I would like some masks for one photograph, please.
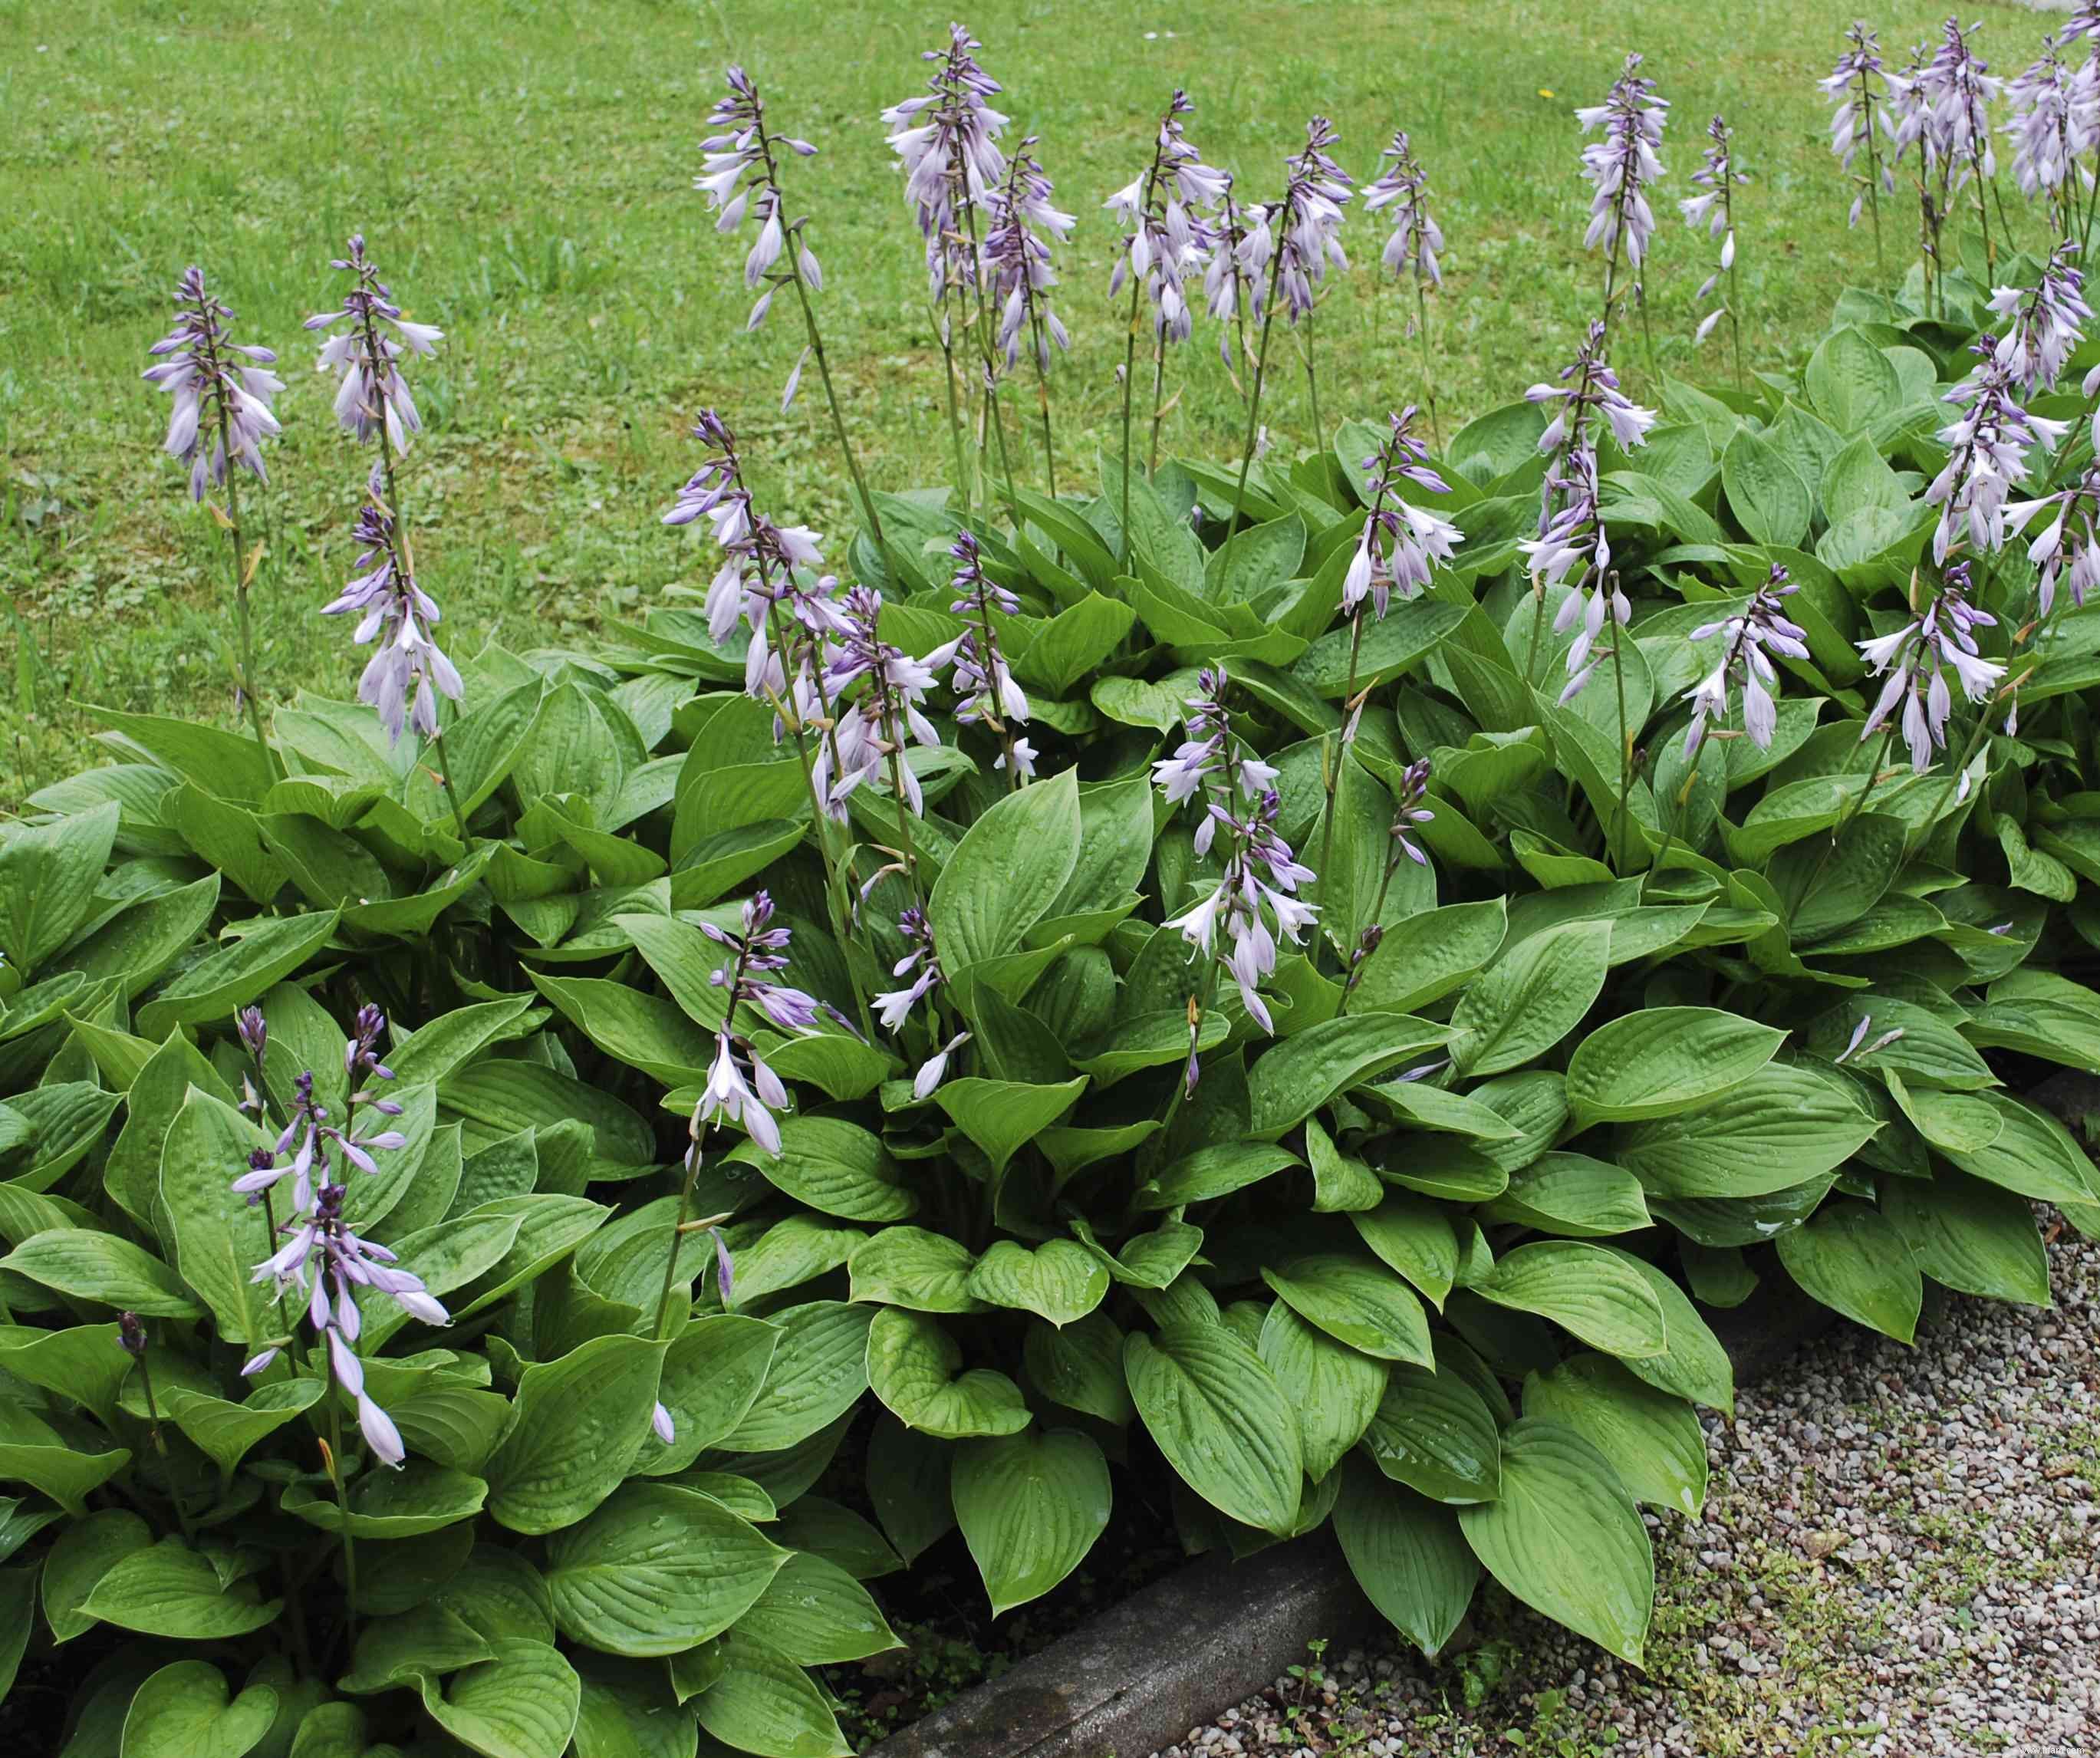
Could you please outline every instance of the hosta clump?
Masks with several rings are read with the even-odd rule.
[[[55,1650],[75,1690],[67,1751],[378,1751],[535,1758],[720,1744],[774,1758],[844,1751],[823,1673],[889,1648],[883,1579],[959,1542],[999,1611],[1048,1593],[1088,1556],[1118,1495],[1171,1509],[1186,1547],[1245,1552],[1328,1522],[1379,1609],[1427,1652],[1449,1645],[1482,1577],[1631,1660],[1647,1638],[1652,1509],[1696,1512],[1705,1488],[1699,1406],[1727,1408],[1731,1372],[1705,1317],[1765,1284],[1908,1339],[1925,1285],[2045,1301],[2036,1201],[2100,1224],[2093,1169],[2064,1128],[2019,1097],[2050,1063],[2100,1070],[2100,796],[2092,791],[2096,468],[2077,253],[1976,254],[1949,220],[1930,296],[1850,293],[1806,360],[1721,390],[1617,374],[1627,305],[1609,304],[1566,373],[1427,449],[1406,413],[1345,424],[1330,445],[1138,466],[1129,446],[1077,490],[867,495],[868,530],[838,541],[757,504],[727,421],[701,417],[702,461],[669,515],[690,588],[591,652],[471,643],[439,669],[401,534],[402,347],[430,339],[378,286],[341,346],[344,424],[375,446],[362,497],[374,635],[408,657],[365,691],[242,701],[249,730],[106,713],[112,762],[42,792],[0,835],[0,1665]],[[1324,123],[1292,173],[1303,214],[1228,205],[1214,245],[1233,251],[1295,225],[1308,262],[1336,242]],[[786,236],[747,82],[711,144]],[[1621,179],[1605,191],[1609,250],[1655,243]],[[1652,150],[1661,113],[1630,71],[1627,166]],[[1203,166],[1173,198],[1207,210],[1229,188]],[[1176,233],[1165,183],[1126,218]],[[977,266],[946,263],[960,313]]]

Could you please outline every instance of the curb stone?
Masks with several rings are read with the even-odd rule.
[[[1238,1561],[1208,1556],[1145,1588],[1079,1629],[868,1750],[868,1758],[1147,1758],[1266,1686],[1304,1655],[1308,1641],[1326,1639],[1341,1650],[1382,1623],[1357,1585],[1330,1532],[1326,1529]],[[1810,1300],[1778,1274],[1767,1273],[1750,1297],[1737,1308],[1706,1313],[1728,1354],[1739,1385],[1763,1378],[1838,1321],[1837,1314]]]

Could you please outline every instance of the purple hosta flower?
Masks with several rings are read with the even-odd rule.
[[[1050,290],[1059,284],[1052,261],[1052,245],[1065,242],[1077,220],[1052,205],[1053,186],[1032,152],[1039,138],[1032,135],[1023,140],[1008,165],[1005,179],[986,192],[988,226],[982,250],[990,295],[1000,310],[996,341],[1010,369],[1017,363],[1024,332],[1030,333],[1039,365],[1047,371],[1052,342],[1060,351],[1069,351],[1070,337],[1050,303]]]
[[[1639,269],[1655,229],[1655,218],[1644,191],[1665,172],[1658,154],[1670,105],[1655,95],[1655,84],[1640,75],[1643,56],[1632,53],[1604,104],[1580,108],[1575,112],[1583,132],[1598,131],[1602,138],[1583,146],[1581,155],[1583,173],[1594,188],[1585,247],[1622,251],[1630,267]]]
[[[1254,799],[1273,786],[1278,771],[1238,747],[1224,696],[1230,681],[1223,666],[1204,668],[1198,674],[1199,696],[1185,700],[1191,712],[1185,719],[1188,736],[1171,757],[1154,762],[1154,780],[1170,804],[1179,806],[1202,790],[1236,785],[1247,799]],[[1197,833],[1207,850],[1212,826],[1207,821]]]
[[[1996,551],[2006,539],[2005,510],[2009,495],[2027,475],[2027,453],[2036,443],[2055,444],[2070,424],[2029,414],[2017,400],[2016,372],[2003,360],[1997,338],[1986,333],[1971,347],[1979,363],[1943,399],[1965,409],[1961,418],[1939,431],[1939,438],[1949,449],[1948,462],[1926,490],[1926,501],[1942,510],[1933,537],[1934,560],[1943,565],[1956,547],[1964,545],[1974,554]]]
[[[1887,679],[1862,729],[1862,742],[1885,725],[1899,702],[1902,706],[1901,729],[1916,773],[1922,774],[1931,765],[1935,749],[1943,747],[1952,702],[1944,670],[1952,668],[1967,700],[1980,704],[2005,675],[2005,665],[1979,656],[1974,631],[1979,626],[1994,626],[1997,619],[1970,603],[1970,564],[1960,560],[1947,567],[1939,592],[1926,611],[1890,634],[1856,643],[1874,673]]]
[[[1694,707],[1683,749],[1688,760],[1704,741],[1709,718],[1726,722],[1731,682],[1739,684],[1743,694],[1743,728],[1760,749],[1770,748],[1776,727],[1776,688],[1779,679],[1767,649],[1794,658],[1808,658],[1805,631],[1783,614],[1784,601],[1798,590],[1783,565],[1774,563],[1768,581],[1758,589],[1740,613],[1695,628],[1688,638],[1696,643],[1720,634],[1725,639],[1721,660],[1685,697]]]
[[[935,995],[946,983],[932,925],[924,912],[914,904],[901,912],[898,925],[908,950],[893,966],[893,976],[911,978],[906,987],[873,996],[876,1014],[885,1031],[899,1032],[920,1000]],[[915,1073],[912,1086],[915,1098],[925,1099],[938,1088],[955,1051],[969,1040],[969,1032],[959,1031],[938,1045]],[[937,1009],[938,1003],[929,1002],[929,1009]]]
[[[270,400],[285,386],[269,368],[277,358],[267,347],[233,342],[229,329],[236,313],[206,289],[202,270],[193,266],[185,271],[174,292],[175,320],[172,330],[148,351],[157,361],[140,375],[173,399],[164,450],[189,466],[192,500],[203,501],[209,484],[223,484],[230,462],[267,480],[259,444],[280,431]]]
[[[1644,444],[1656,415],[1634,404],[1623,395],[1604,354],[1608,334],[1604,321],[1595,320],[1575,361],[1560,374],[1560,385],[1534,384],[1525,395],[1533,403],[1557,402],[1560,405],[1540,437],[1539,449],[1554,456],[1543,485],[1539,535],[1520,543],[1538,594],[1564,583],[1574,585],[1555,615],[1555,632],[1564,633],[1580,619],[1583,626],[1570,648],[1566,665],[1570,678],[1560,700],[1568,702],[1586,686],[1597,661],[1596,646],[1608,618],[1622,626],[1630,616],[1630,604],[1610,572],[1611,550],[1599,502],[1597,422],[1600,416],[1621,447],[1629,450]]]
[[[1153,307],[1154,331],[1171,342],[1185,340],[1193,332],[1193,316],[1183,289],[1189,278],[1203,267],[1217,239],[1216,230],[1202,210],[1222,199],[1230,182],[1226,174],[1203,164],[1195,147],[1186,139],[1181,119],[1194,108],[1185,92],[1176,90],[1156,134],[1154,157],[1148,170],[1103,204],[1127,232],[1110,281],[1111,298],[1132,277],[1142,285]]]
[[[267,1018],[259,1007],[252,1005],[240,1009],[236,1016],[236,1028],[240,1041],[258,1065],[264,1057],[268,1037]]]
[[[717,100],[707,121],[715,132],[702,142],[703,169],[694,182],[718,214],[716,230],[726,234],[737,230],[748,215],[758,219],[758,228],[743,267],[747,289],[765,285],[747,320],[747,330],[762,324],[779,283],[796,276],[813,291],[823,288],[822,267],[805,241],[803,220],[785,224],[774,148],[778,144],[807,158],[818,150],[808,141],[767,132],[763,99],[754,82],[740,66],[732,65],[726,72],[727,94]],[[803,362],[797,360],[783,400],[783,410],[792,400]]]
[[[2073,260],[2080,246],[2067,239],[2054,249],[2036,285],[2029,289],[2007,287],[1994,289],[1989,307],[2008,322],[1997,347],[1996,361],[2011,373],[2025,395],[2031,396],[2052,389],[2082,338],[2082,323],[2093,314],[2082,296],[2082,273]],[[2088,377],[2086,395],[2100,386],[2100,369]]]
[[[1457,528],[1428,509],[1400,499],[1394,485],[1402,479],[1436,493],[1449,493],[1449,484],[1427,464],[1427,452],[1410,434],[1414,407],[1389,416],[1389,433],[1378,451],[1365,460],[1372,507],[1343,585],[1343,609],[1353,614],[1368,594],[1376,617],[1383,619],[1392,590],[1408,599],[1428,584],[1433,565],[1450,560],[1454,546],[1464,540]]]
[[[1831,126],[1831,149],[1846,171],[1851,173],[1859,149],[1865,144],[1884,191],[1892,193],[1895,185],[1892,170],[1879,162],[1873,146],[1877,130],[1892,137],[1894,130],[1886,110],[1890,91],[1875,32],[1856,22],[1847,32],[1848,48],[1820,86],[1834,107]],[[1850,210],[1848,224],[1857,226],[1868,192],[1868,179],[1855,178],[1860,186]]]
[[[2028,545],[2028,559],[2038,568],[2036,614],[2045,620],[2053,614],[2058,582],[2067,576],[2073,603],[2082,609],[2100,577],[2100,462],[2089,462],[2077,482],[2063,490],[2030,501],[2007,503],[2003,511],[2007,540],[2026,530],[2042,508],[2054,507],[2054,516]]]
[[[1265,297],[1261,281],[1274,245],[1263,208],[1243,209],[1234,200],[1231,176],[1225,176],[1220,199],[1220,210],[1203,281],[1207,313],[1220,324],[1220,358],[1229,372],[1234,369],[1233,343],[1234,320],[1260,317]]]
[[[281,1228],[288,1243],[254,1270],[253,1282],[274,1281],[280,1296],[294,1287],[307,1295],[307,1315],[319,1343],[327,1349],[330,1376],[355,1402],[360,1429],[376,1459],[390,1466],[399,1467],[406,1450],[393,1420],[367,1394],[364,1372],[355,1347],[362,1324],[355,1291],[366,1287],[386,1293],[415,1318],[434,1326],[449,1323],[449,1315],[417,1275],[400,1267],[392,1249],[360,1237],[342,1217],[346,1186],[327,1182],[318,1190],[309,1208]],[[244,1375],[258,1373],[278,1354],[280,1345],[265,1348],[243,1366]]]
[[[745,659],[747,692],[756,697],[795,698],[798,710],[808,709],[817,638],[845,633],[846,625],[833,601],[836,578],[822,572],[821,535],[804,526],[779,526],[756,510],[743,479],[735,435],[715,412],[708,409],[697,416],[693,436],[712,450],[685,484],[662,523],[677,527],[705,519],[724,557],[707,590],[705,606],[711,638],[725,643],[742,620],[751,631]],[[774,611],[787,611],[795,666],[774,649]]]
[[[2075,192],[2074,172],[2092,144],[2093,119],[2090,81],[2085,70],[2068,68],[2059,55],[2058,37],[2045,36],[2041,57],[2004,86],[2013,115],[2001,130],[2014,143],[2013,171],[2016,183],[2027,197],[2045,197],[2062,223],[2068,219],[2067,203]]]
[[[1405,771],[1388,835],[1397,854],[1425,868],[1429,864],[1427,855],[1412,838],[1415,827],[1434,820],[1435,812],[1423,805],[1431,773],[1430,760],[1423,757],[1410,764]]]
[[[459,673],[437,643],[434,630],[443,612],[412,576],[393,516],[377,498],[368,498],[361,509],[352,537],[363,547],[352,566],[361,570],[322,611],[323,615],[358,615],[353,640],[360,645],[377,643],[359,682],[358,699],[373,706],[393,741],[398,742],[406,725],[412,722],[420,735],[432,736],[439,730],[438,695],[460,701],[464,688]]]
[[[262,1194],[289,1177],[292,1181],[292,1204],[296,1211],[312,1207],[315,1190],[329,1182],[332,1151],[359,1171],[374,1175],[379,1171],[374,1154],[396,1151],[408,1145],[404,1133],[390,1128],[373,1132],[356,1120],[357,1108],[363,1104],[386,1118],[399,1115],[403,1106],[364,1091],[351,1093],[342,1124],[333,1122],[329,1109],[315,1101],[312,1072],[306,1070],[297,1078],[290,1116],[271,1148],[252,1153],[247,1170],[232,1182],[232,1189],[257,1204]]]
[[[1872,1026],[1872,1014],[1863,1014],[1851,1034],[1845,1049],[1832,1059],[1836,1065],[1864,1061],[1905,1036],[1904,1029],[1900,1027],[1885,1031],[1868,1043],[1865,1041]]]
[[[362,234],[353,234],[345,258],[332,259],[330,266],[354,277],[339,308],[309,317],[304,324],[307,329],[330,331],[317,357],[317,370],[338,373],[340,382],[333,407],[339,422],[363,442],[383,434],[385,447],[397,454],[407,452],[410,435],[421,429],[420,415],[399,364],[406,354],[430,356],[443,333],[435,326],[407,321],[366,251]]]
[[[1680,208],[1687,224],[1695,229],[1703,225],[1710,236],[1722,238],[1717,268],[1695,294],[1695,304],[1702,302],[1714,290],[1722,276],[1733,271],[1736,240],[1732,225],[1732,189],[1749,181],[1735,166],[1732,156],[1732,132],[1718,113],[1710,123],[1707,148],[1701,169],[1691,179],[1701,192],[1680,201]],[[1723,303],[1705,316],[1697,327],[1694,339],[1703,342],[1729,308]]]
[[[1030,712],[1027,697],[1011,674],[990,617],[993,609],[1011,617],[1020,611],[1018,598],[985,573],[977,537],[967,530],[961,532],[950,552],[959,564],[951,585],[957,595],[948,607],[969,621],[955,648],[951,684],[960,701],[955,718],[961,724],[984,723],[997,733],[1014,758],[1013,771],[1021,780],[1032,777],[1035,752],[1023,742],[1012,744],[1011,722],[1027,723]],[[1004,767],[1007,758],[1003,754],[997,765]]]
[[[1427,209],[1427,176],[1414,156],[1408,133],[1396,130],[1391,144],[1381,152],[1381,174],[1362,191],[1365,213],[1378,213],[1391,207],[1391,230],[1381,256],[1383,265],[1396,276],[1410,271],[1433,285],[1442,285],[1438,254],[1445,246],[1442,232]]]
[[[924,241],[931,298],[944,305],[950,288],[973,284],[977,269],[972,241],[977,236],[972,214],[1005,172],[1005,160],[995,141],[1009,119],[985,101],[1002,89],[973,59],[980,45],[961,24],[955,24],[946,50],[924,51],[922,60],[938,64],[926,94],[907,99],[881,113],[889,144],[906,172],[906,189]]]
[[[834,741],[827,741],[815,765],[815,781],[827,809],[843,816],[847,796],[889,762],[912,812],[924,816],[923,793],[915,772],[902,754],[905,733],[925,747],[940,744],[938,731],[922,711],[924,698],[955,656],[960,639],[946,643],[920,660],[880,637],[881,594],[871,587],[857,585],[848,591],[844,604],[844,633],[830,646],[823,676],[828,698],[835,703],[858,679],[867,678],[867,687],[854,704],[837,709],[835,773],[832,767]]]
[[[1287,183],[1281,214],[1277,285],[1288,321],[1294,325],[1313,311],[1318,285],[1324,280],[1330,264],[1346,270],[1348,262],[1337,236],[1344,218],[1343,205],[1352,198],[1352,181],[1328,152],[1339,140],[1339,134],[1326,117],[1317,115],[1308,121],[1305,146],[1288,161]]]
[[[1260,983],[1275,970],[1277,934],[1296,945],[1318,912],[1296,896],[1299,886],[1316,876],[1299,863],[1273,828],[1281,807],[1280,795],[1270,788],[1239,808],[1230,788],[1213,789],[1198,837],[1198,853],[1207,853],[1221,829],[1227,838],[1224,872],[1215,890],[1167,924],[1207,957],[1218,956],[1221,968],[1235,983],[1246,1012],[1264,1032],[1273,1031],[1273,1018],[1258,992]]]
[[[737,955],[733,972],[717,969],[710,978],[714,987],[735,987],[728,1005],[730,1012],[739,1004],[756,1007],[781,1031],[792,1033],[815,1031],[819,1003],[805,992],[769,981],[770,975],[788,967],[792,929],[772,925],[774,907],[768,892],[761,890],[743,905],[741,933],[702,922],[702,933]]]
[[[1970,25],[1965,33],[1958,19],[1949,19],[1940,31],[1940,43],[1921,76],[1926,104],[1926,126],[1942,162],[1953,167],[1953,187],[1957,190],[1975,175],[1987,183],[1997,175],[1997,152],[1991,144],[1991,109],[2004,82],[1991,77],[1991,62],[1979,61],[1969,42],[1981,25]]]

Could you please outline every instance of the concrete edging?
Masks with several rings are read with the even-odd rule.
[[[1382,1622],[1358,1588],[1328,1529],[1234,1562],[1222,1556],[1205,1557],[1133,1595],[1073,1632],[870,1749],[867,1758],[1145,1758],[1270,1684],[1289,1666],[1304,1660],[1308,1642],[1325,1638],[1340,1650]],[[1743,1305],[1707,1314],[1743,1385],[1767,1376],[1804,1344],[1838,1323],[1838,1315],[1769,1274]]]

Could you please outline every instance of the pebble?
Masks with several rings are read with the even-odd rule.
[[[1858,1758],[2088,1758],[2100,1752],[2100,1247],[2067,1232],[2050,1252],[2054,1308],[2041,1310],[1960,1297],[1929,1305],[1915,1350],[1848,1325],[1808,1346],[1774,1378],[1740,1394],[1734,1421],[1705,1413],[1713,1483],[1701,1519],[1652,1522],[1659,1588],[1646,1673],[1629,1667],[1522,1607],[1472,1619],[1489,1646],[1431,1665],[1410,1648],[1379,1647],[1327,1657],[1324,1690],[1286,1678],[1154,1758],[1361,1749],[1379,1758],[1433,1751],[1441,1758],[1487,1758],[1515,1750],[1626,1758],[1749,1758],[1812,1750]]]

